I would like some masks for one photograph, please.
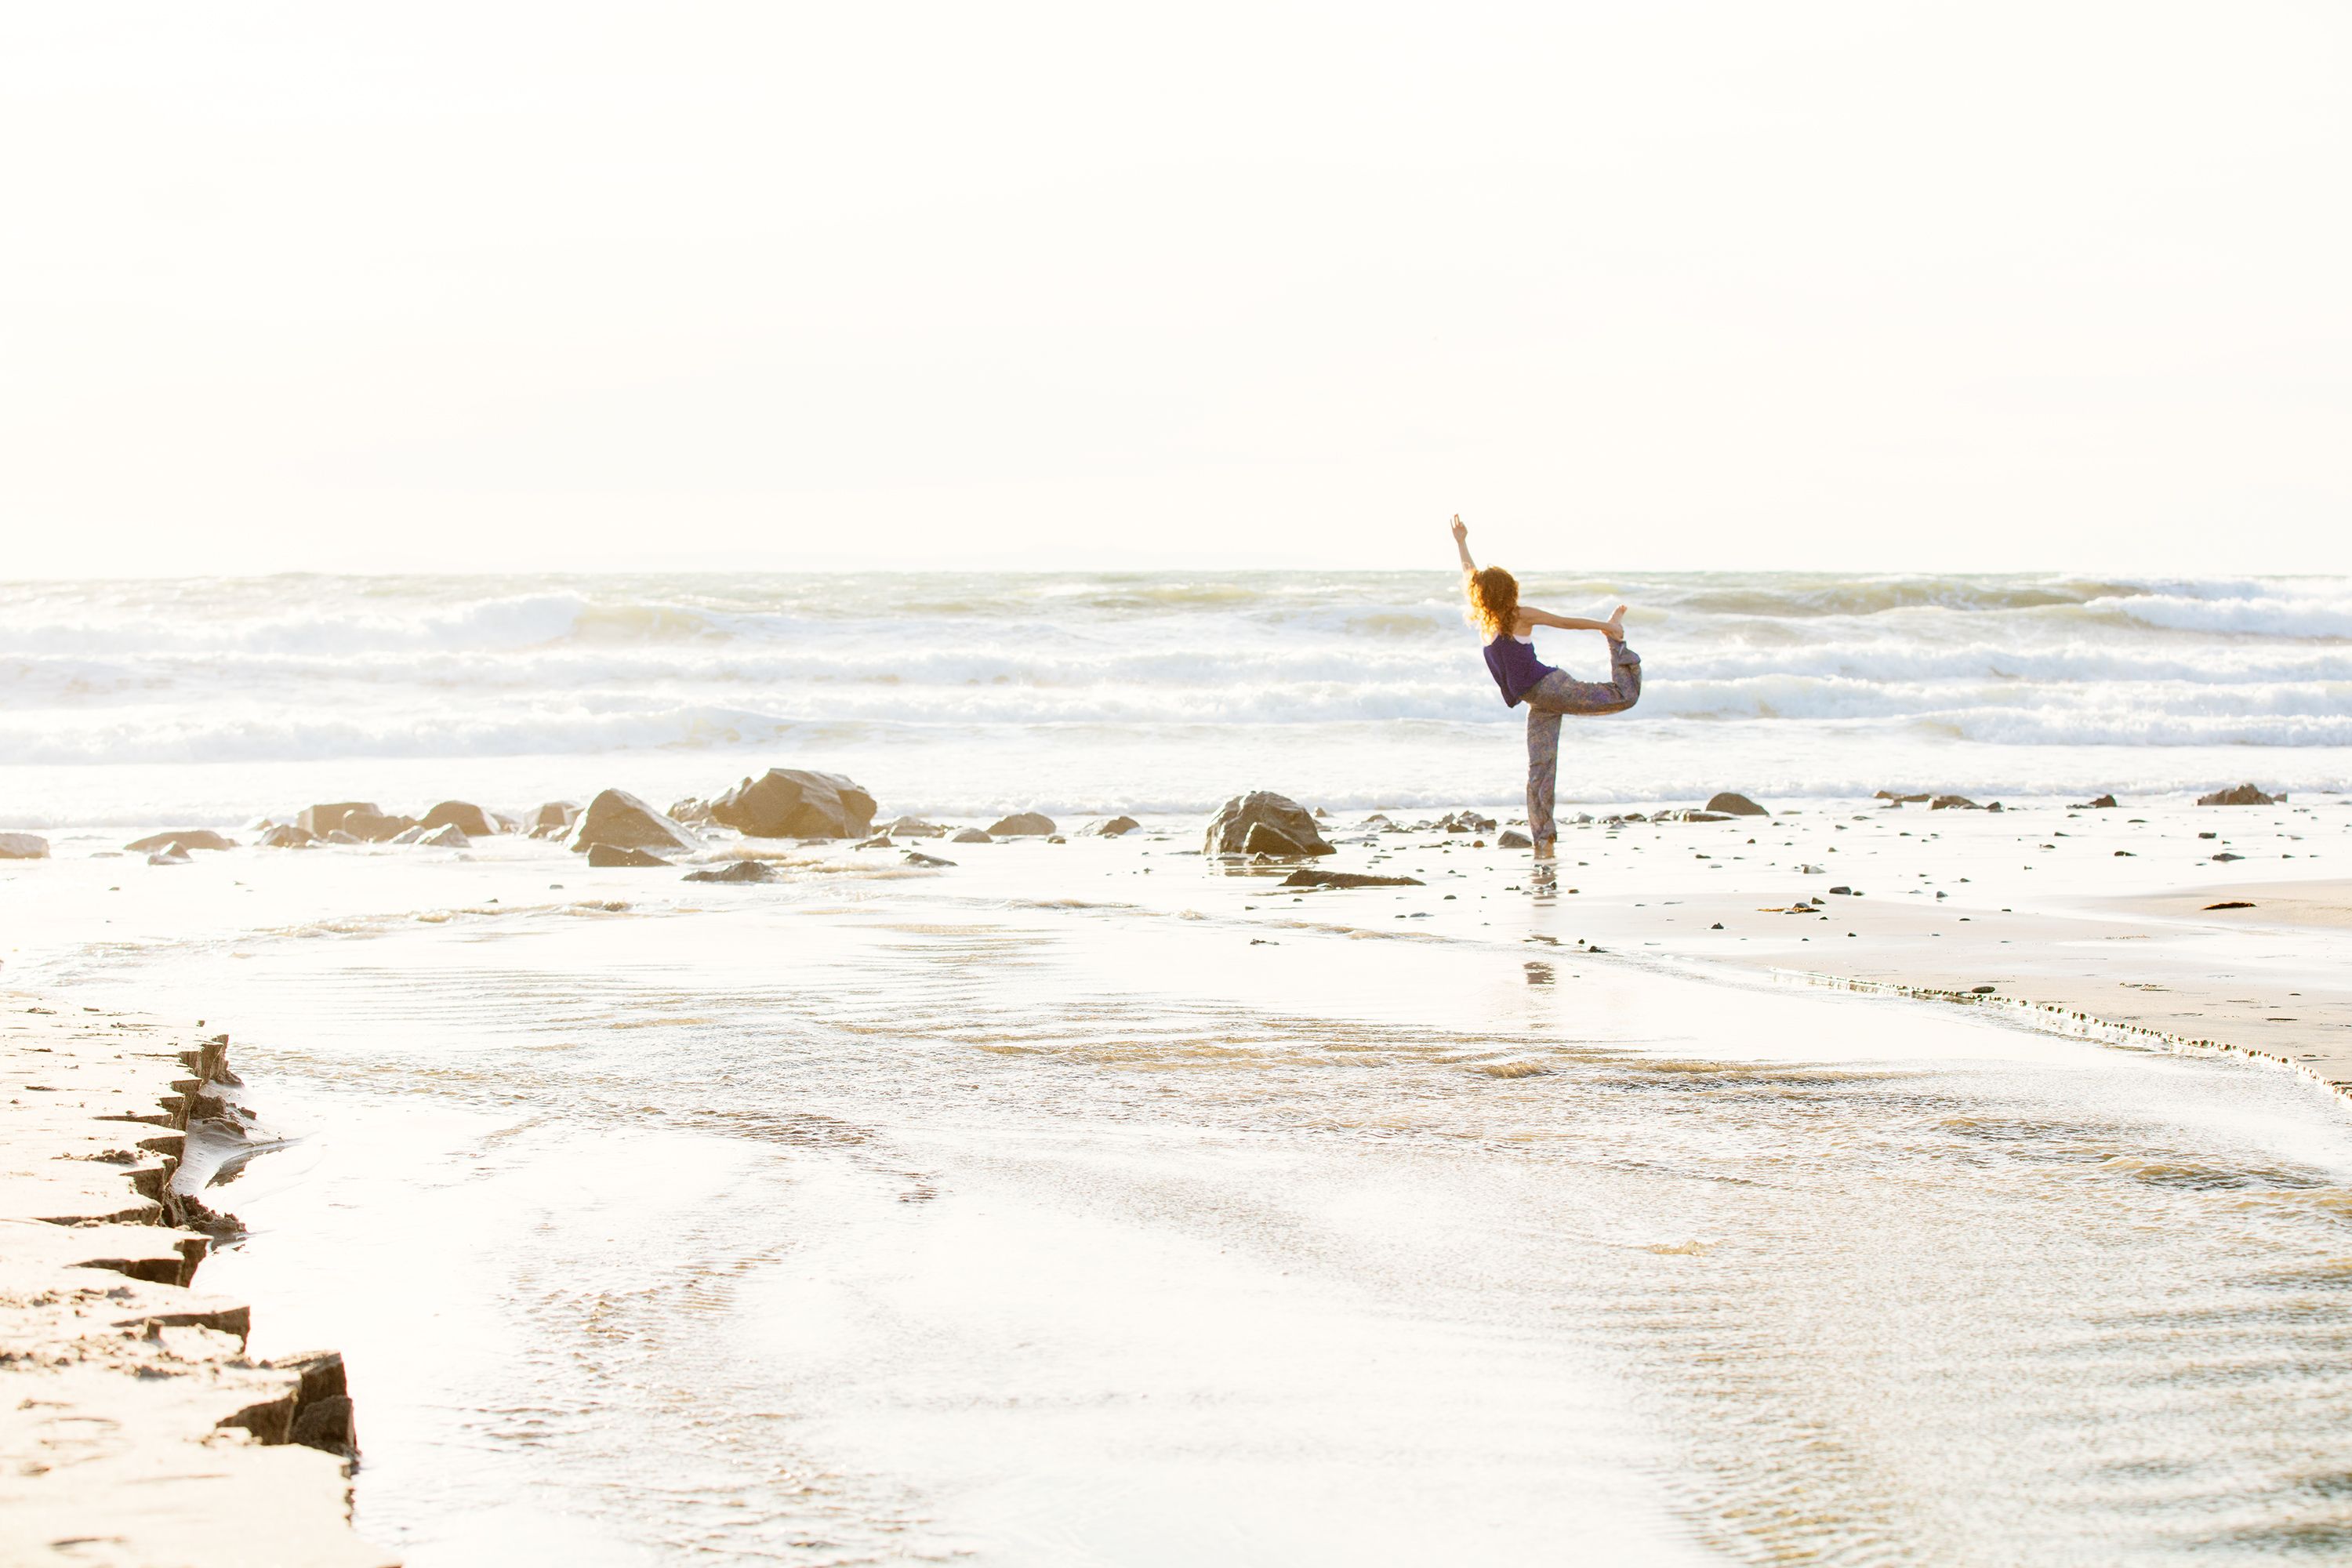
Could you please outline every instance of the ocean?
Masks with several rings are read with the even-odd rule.
[[[1200,812],[1244,787],[1270,786],[1330,809],[1512,803],[1519,795],[1518,721],[1495,696],[1450,573],[911,574],[842,575],[402,576],[19,583],[0,586],[0,818],[33,829],[174,820],[220,826],[320,797],[478,797],[505,807],[620,784],[663,803],[781,763],[849,772],[895,811],[974,816],[1034,806],[1053,814]],[[1597,617],[1622,601],[1648,678],[1642,707],[1608,723],[1573,726],[1559,773],[1565,800],[1601,802],[1681,800],[1725,788],[1804,797],[1944,788],[1981,795],[2188,791],[2246,780],[2299,792],[2352,787],[2352,581],[2004,575],[1843,577],[1686,573],[1601,579],[1531,574],[1527,602]],[[1599,675],[1602,647],[1592,634],[1543,633],[1541,651],[1576,674]]]

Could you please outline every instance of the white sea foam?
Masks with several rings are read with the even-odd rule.
[[[1238,773],[1315,778],[1333,800],[1405,801],[1490,780],[1479,798],[1509,798],[1519,717],[1494,694],[1448,574],[1349,574],[390,578],[0,584],[0,765],[23,795],[0,816],[72,815],[37,783],[39,771],[143,763],[254,768],[446,761],[454,773],[526,777],[530,759],[660,759],[663,777],[795,759],[854,763],[939,810],[983,809],[1031,779],[1030,795],[1194,807],[1229,794]],[[1570,614],[1629,602],[1648,685],[1637,710],[1572,732],[1567,771],[1604,757],[1614,794],[1636,800],[1714,774],[1866,792],[1898,776],[1960,786],[2089,788],[2116,782],[2114,748],[2142,749],[2131,773],[2190,785],[2258,777],[2308,789],[2352,780],[2352,582],[2341,579],[2125,580],[2021,576],[1735,576],[1700,574],[1604,579],[1530,576],[1527,599]],[[1598,637],[1547,632],[1541,651],[1575,675],[1601,673]]]

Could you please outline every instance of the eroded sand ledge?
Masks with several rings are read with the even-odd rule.
[[[248,1308],[190,1288],[209,1244],[202,1205],[172,1189],[191,1124],[221,1113],[228,1037],[205,1038],[152,1021],[7,994],[0,999],[0,1095],[6,1102],[0,1171],[0,1561],[86,1564],[324,1564],[338,1568],[389,1568],[397,1559],[360,1541],[350,1530],[351,1411],[340,1356],[325,1352],[258,1363],[246,1356]]]

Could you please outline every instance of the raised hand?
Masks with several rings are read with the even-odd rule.
[[[1451,532],[1458,545],[1465,542],[1467,530],[1466,525],[1457,513],[1453,516],[1451,522]]]

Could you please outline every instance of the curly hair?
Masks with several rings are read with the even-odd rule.
[[[1515,631],[1518,606],[1518,585],[1515,577],[1507,570],[1496,565],[1464,574],[1468,602],[1466,619],[1489,640]]]

